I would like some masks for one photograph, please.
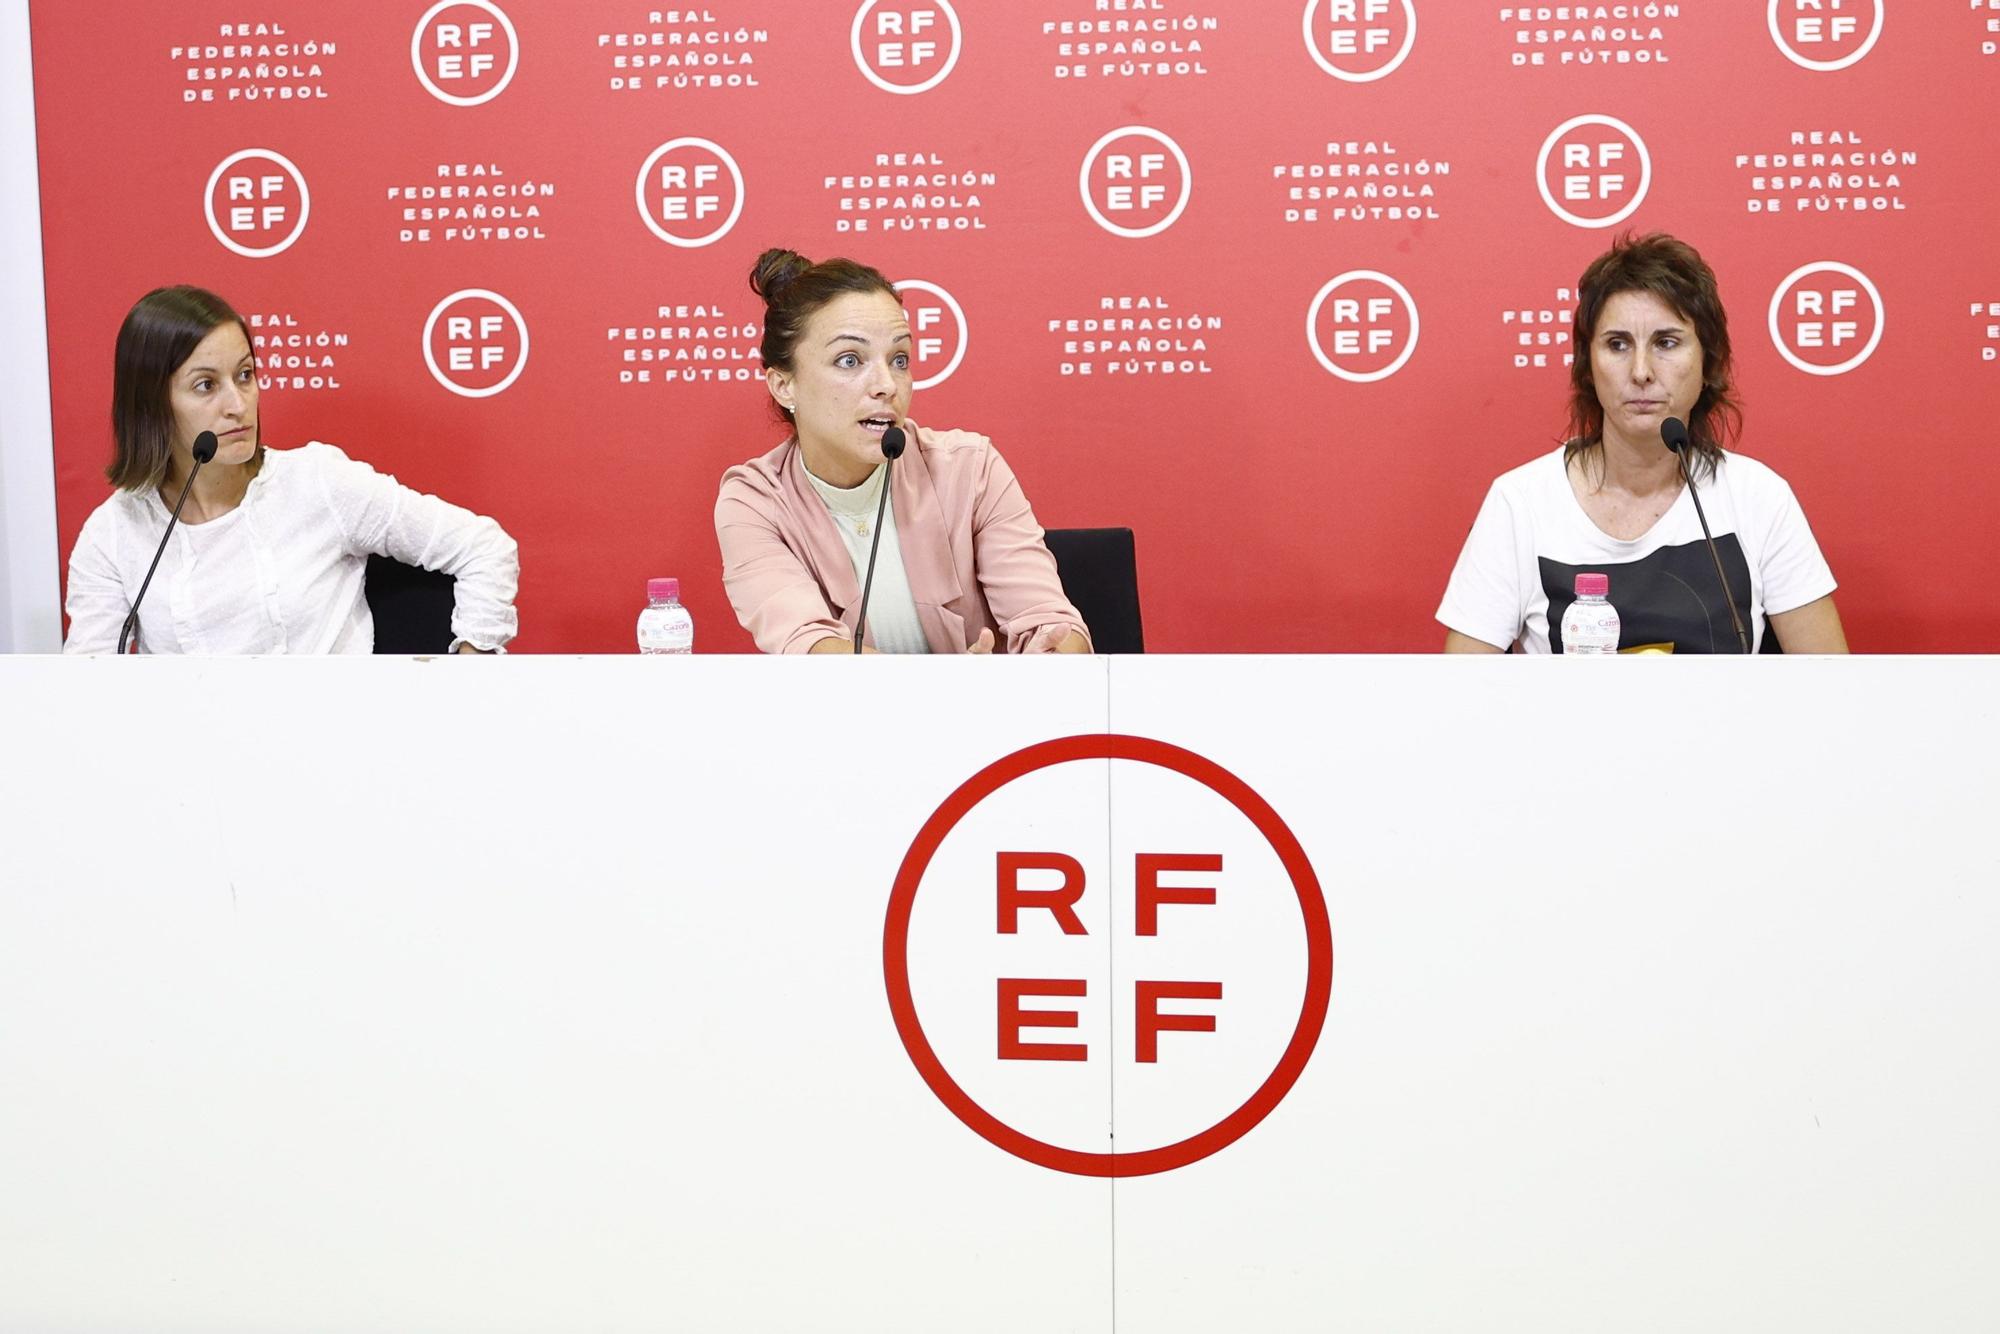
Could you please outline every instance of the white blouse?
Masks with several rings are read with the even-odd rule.
[[[869,593],[867,637],[878,652],[890,654],[928,654],[930,649],[903,564],[892,504],[881,508],[882,524],[873,586]],[[850,556],[858,587],[865,582],[870,549],[874,544],[872,532],[888,467],[879,464],[866,480],[855,488],[836,488],[805,469],[806,480],[825,503]]]
[[[517,631],[518,546],[495,521],[409,488],[329,445],[315,442],[293,450],[268,449],[238,508],[205,524],[177,524],[139,611],[138,652],[204,655],[370,653],[375,630],[364,592],[366,560],[373,553],[456,577],[452,650],[462,642],[486,650],[500,649]],[[71,555],[66,603],[70,626],[64,653],[114,653],[119,633],[168,522],[170,510],[154,488],[113,494],[87,518]]]

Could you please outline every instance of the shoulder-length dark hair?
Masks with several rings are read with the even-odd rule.
[[[766,312],[759,356],[765,366],[789,371],[794,368],[794,352],[813,313],[844,294],[880,292],[900,302],[898,291],[878,270],[846,258],[832,258],[815,263],[796,251],[775,247],[760,254],[750,274],[750,287],[765,302]],[[779,404],[776,411],[789,424],[793,419],[792,412]]]
[[[157,289],[145,295],[129,311],[120,328],[115,345],[112,420],[114,455],[106,476],[119,490],[136,491],[159,486],[169,470],[174,419],[170,395],[172,376],[216,327],[233,322],[243,331],[245,341],[255,347],[246,322],[224,299],[203,289],[182,285]]]
[[[1573,329],[1572,389],[1565,460],[1570,461],[1602,445],[1603,411],[1594,383],[1592,353],[1598,321],[1606,301],[1622,292],[1649,292],[1691,324],[1703,351],[1703,388],[1687,423],[1694,453],[1690,471],[1711,479],[1722,457],[1725,443],[1733,444],[1741,432],[1741,412],[1735,393],[1727,318],[1713,273],[1692,246],[1662,232],[1635,238],[1628,232],[1589,265],[1579,282]]]

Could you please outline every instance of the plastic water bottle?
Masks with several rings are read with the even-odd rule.
[[[1609,584],[1608,576],[1601,573],[1581,573],[1575,576],[1574,587],[1576,599],[1565,612],[1562,620],[1561,633],[1564,654],[1616,655],[1618,651],[1621,628],[1618,612],[1607,600]]]
[[[637,633],[639,651],[643,654],[690,654],[692,650],[694,628],[691,614],[679,603],[679,584],[677,578],[652,578],[647,583],[648,605],[638,618]]]

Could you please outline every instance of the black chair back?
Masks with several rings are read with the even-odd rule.
[[[1055,559],[1064,591],[1088,627],[1096,653],[1140,653],[1144,651],[1133,530],[1126,528],[1047,529],[1044,541]]]
[[[374,652],[380,654],[442,654],[448,650],[452,637],[451,619],[455,600],[455,580],[452,576],[407,565],[379,555],[368,557],[364,594],[374,618]]]

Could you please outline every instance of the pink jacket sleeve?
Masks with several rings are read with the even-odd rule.
[[[766,653],[806,653],[823,637],[851,640],[851,632],[833,614],[815,578],[786,539],[781,527],[781,506],[759,486],[745,468],[731,468],[723,479],[714,514],[724,573],[725,590],[741,624],[751,633],[759,650]]]
[[[989,446],[981,451],[985,467],[972,515],[976,576],[987,604],[1002,635],[1007,653],[1053,652],[1074,631],[1088,642],[1090,633],[1063,590],[1054,560],[1043,541],[1043,532],[1013,472],[999,452]]]

